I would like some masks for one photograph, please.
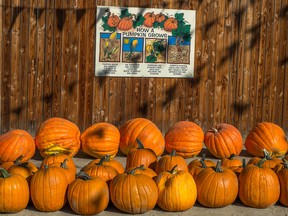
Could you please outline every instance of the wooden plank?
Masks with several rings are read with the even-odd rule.
[[[54,105],[52,104],[53,94],[54,96],[53,85],[53,43],[54,37],[53,33],[54,29],[54,22],[56,22],[55,15],[55,10],[54,6],[55,4],[54,0],[47,0],[44,13],[45,13],[45,27],[46,31],[45,38],[45,58],[44,71],[45,71],[43,83],[44,88],[43,93],[43,121],[47,120],[47,119],[52,117],[52,108]]]
[[[4,28],[3,28],[4,10],[4,1],[2,0],[0,0],[0,6],[1,4],[0,11],[0,30],[1,28],[0,35],[0,134],[2,134],[2,98],[5,96],[2,96],[2,87],[4,84],[2,83],[3,81],[2,77],[4,72],[3,71],[3,49],[4,45],[3,44],[3,32]]]

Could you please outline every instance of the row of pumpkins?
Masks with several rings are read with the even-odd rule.
[[[68,199],[71,209],[77,214],[97,214],[106,208],[110,200],[120,210],[129,213],[143,213],[152,209],[156,204],[161,208],[167,211],[183,211],[192,207],[197,200],[201,205],[209,207],[221,207],[233,203],[238,196],[245,205],[258,208],[264,208],[274,204],[279,200],[282,204],[288,206],[288,184],[287,143],[284,131],[277,125],[267,122],[258,123],[251,131],[246,138],[245,143],[246,150],[253,156],[247,165],[237,158],[242,149],[242,136],[236,128],[228,124],[219,124],[204,133],[197,124],[187,121],[178,122],[167,131],[164,137],[155,124],[147,119],[141,118],[132,119],[123,124],[119,129],[108,123],[96,123],[81,133],[75,124],[62,118],[52,118],[45,121],[40,127],[34,138],[24,130],[12,130],[0,136],[0,191],[5,191],[0,197],[0,212],[17,212],[27,207],[30,198],[37,210],[46,212],[60,210]],[[82,168],[78,175],[73,157],[81,148],[83,152],[96,158]],[[203,142],[211,153],[216,157],[221,159],[216,163],[204,158],[200,160],[194,158],[187,166],[185,158],[193,157],[199,154],[203,146]],[[29,161],[35,152],[36,147],[44,158],[39,169]],[[126,169],[114,157],[119,150],[126,155]]]

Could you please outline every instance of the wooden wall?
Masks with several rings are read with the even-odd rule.
[[[288,129],[288,0],[158,0],[14,0],[0,0],[0,132],[3,133],[11,129],[21,128],[33,133],[45,119],[56,116],[66,118],[76,123],[82,131],[93,123],[105,121],[118,126],[131,118],[142,117],[150,119],[164,132],[173,124],[182,120],[189,120],[198,124],[205,130],[217,123],[226,122],[235,125],[243,134],[247,134],[257,121],[271,121],[281,126],[286,132]],[[195,77],[191,79],[149,78],[98,78],[94,76],[95,34],[95,25],[98,20],[95,13],[96,5],[111,5],[189,9],[197,10],[196,44],[195,51]]]

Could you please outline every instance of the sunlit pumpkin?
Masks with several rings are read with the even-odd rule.
[[[277,171],[276,175],[277,174],[279,180],[280,186],[281,192],[280,190],[280,195],[279,199],[280,203],[288,207],[288,163],[287,161],[283,164],[283,168],[278,171]]]
[[[234,154],[233,154],[228,158],[225,157],[221,159],[221,165],[228,168],[233,167],[241,167],[242,165],[242,160],[239,158]]]
[[[24,162],[22,162],[18,160],[16,160],[12,166],[8,169],[8,172],[11,174],[17,174],[21,175],[25,178],[26,178],[29,183],[32,176],[38,169],[34,163],[28,161]]]
[[[282,160],[279,158],[271,157],[269,153],[266,149],[263,149],[264,158],[267,159],[263,162],[262,166],[265,167],[270,167],[268,168],[274,169],[277,165],[282,163]],[[261,158],[263,157],[252,157],[248,162],[248,164],[256,164],[263,159]]]
[[[152,178],[156,177],[157,175],[157,173],[152,169],[148,167],[143,166],[145,165],[139,165],[141,166],[136,167],[138,168],[134,167],[127,168],[125,172],[128,173],[132,171],[133,169],[134,171],[134,173],[137,174],[144,174]]]

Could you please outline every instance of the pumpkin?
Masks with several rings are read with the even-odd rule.
[[[279,199],[280,203],[288,207],[288,163],[287,161],[283,164],[283,168],[281,169],[276,173],[278,177],[280,185],[280,195]]]
[[[133,19],[132,19],[133,17],[131,16],[129,17],[123,17],[119,22],[117,27],[119,30],[126,31],[130,30],[133,26]]]
[[[156,14],[155,16],[154,12],[148,12],[144,14],[145,21],[144,19],[143,25],[149,28],[152,27],[156,19]]]
[[[245,167],[242,171],[239,176],[239,197],[242,203],[247,206],[255,208],[266,208],[270,206],[275,204],[278,200],[280,195],[280,184],[277,176],[272,169],[267,167],[263,167],[263,163],[266,159],[265,157],[256,164],[250,164]]]
[[[246,161],[244,157],[242,160],[242,165],[241,166],[229,167],[229,169],[230,169],[237,175],[238,179],[240,174],[246,166]]]
[[[110,185],[110,198],[115,207],[124,212],[134,214],[144,213],[153,209],[157,202],[158,196],[158,192],[157,187],[154,181],[148,176],[144,174],[135,174],[135,170],[139,168],[136,168],[127,173],[119,174],[111,180]]]
[[[176,150],[177,154],[185,158],[193,157],[197,155],[201,152],[203,146],[204,134],[203,129],[202,131],[201,127],[194,123],[189,121],[180,121],[175,124],[171,127],[168,130],[165,134],[165,148],[168,153],[172,153],[172,150]]]
[[[221,159],[221,165],[228,168],[235,167],[241,167],[242,165],[242,160],[238,158],[237,157],[235,154],[233,154],[228,158],[225,157]]]
[[[90,165],[86,170],[85,168],[85,173],[92,177],[96,176],[101,178],[107,182],[107,183],[111,182],[109,181],[114,178],[118,173],[118,171],[112,166],[105,164],[104,165],[105,157],[103,157],[98,163],[94,163],[94,165]]]
[[[155,21],[160,23],[166,20],[166,16],[164,14],[160,13],[161,14],[156,14],[155,19]]]
[[[127,168],[136,167],[142,165],[155,169],[155,166],[157,162],[157,156],[153,150],[146,148],[145,149],[142,143],[139,139],[136,139],[136,140],[138,144],[138,148],[131,149],[126,158],[126,170]]]
[[[197,188],[197,201],[202,205],[206,207],[223,207],[232,204],[236,199],[238,195],[238,179],[235,173],[231,170],[227,168],[221,166],[221,161],[218,161],[215,168],[209,167],[204,169],[195,176],[195,181]]]
[[[192,167],[188,169],[188,171],[193,178],[195,179],[195,178],[203,169],[207,168],[207,166],[204,161],[200,160],[199,163],[200,164],[195,165]]]
[[[16,174],[9,174],[5,169],[1,168],[0,169],[0,189],[1,193],[0,200],[0,212],[3,213],[14,213],[19,212],[26,208],[29,202],[29,187],[28,183],[24,177],[20,175]]]
[[[273,169],[276,174],[279,173],[277,172],[284,168],[285,163],[287,163],[288,162],[286,158],[284,156],[282,159],[282,162],[277,164],[276,165]]]
[[[133,169],[134,171],[134,173],[137,174],[144,174],[152,178],[152,179],[157,176],[157,173],[152,169],[148,167],[143,166],[145,165],[139,165],[141,166],[136,167],[138,168],[134,167],[127,168],[125,172],[128,173],[132,171]]]
[[[109,191],[107,183],[102,179],[98,177],[91,177],[84,173],[80,172],[75,180],[69,184],[67,192],[67,196],[69,204],[72,210],[76,213],[82,215],[92,215],[97,214],[105,210],[109,203]]]
[[[166,211],[171,211],[175,212],[184,211],[189,209],[195,204],[197,196],[197,190],[195,182],[192,176],[188,172],[176,169],[177,165],[175,165],[171,170],[162,172],[157,176],[155,180],[158,190],[158,198],[157,205],[162,209]]]
[[[113,125],[109,123],[97,123],[87,128],[81,135],[82,151],[87,154],[96,158],[101,158],[108,154],[112,157],[113,157],[117,154],[119,146],[120,138],[120,134],[118,129]]]
[[[119,16],[118,16],[114,14],[113,14],[109,16],[107,20],[107,25],[112,28],[114,27],[118,27],[117,26],[120,20]]]
[[[159,156],[164,152],[165,144],[164,137],[163,137],[161,132],[155,124],[151,121],[147,119],[143,118],[135,118],[125,122],[119,129],[120,133],[120,142],[119,147],[121,152],[125,155],[127,155],[131,149],[136,148],[138,147],[136,139],[138,138],[142,142],[144,147],[147,148],[152,149],[158,157]]]
[[[164,26],[163,26],[165,31],[172,32],[170,31],[174,30],[178,28],[178,22],[175,18],[171,17],[169,18],[164,22]]]
[[[117,171],[119,173],[124,173],[125,170],[123,164],[117,160],[113,158],[111,159],[109,155],[107,155],[104,157],[105,159],[103,162],[104,165],[108,165],[114,167]],[[101,159],[95,159],[91,161],[83,167],[82,167],[81,171],[86,172],[87,168],[88,170],[90,166],[94,166],[95,163],[99,163]]]
[[[74,170],[69,167],[68,167],[67,163],[68,159],[67,158],[62,162],[58,162],[48,165],[51,166],[56,166],[62,168],[63,172],[65,175],[67,179],[69,185],[76,177]]]
[[[238,129],[233,126],[229,124],[223,123],[219,124],[218,124],[214,127],[213,127],[204,134],[204,143],[207,148],[211,154],[215,156],[217,158],[224,158],[224,157],[228,158],[233,154],[237,156],[239,155],[242,150],[243,145],[242,142],[242,136]]]
[[[44,169],[39,169],[32,177],[30,183],[30,189],[31,197],[34,207],[38,210],[42,212],[52,212],[60,210],[65,204],[67,199],[66,196],[66,192],[68,185],[68,181],[66,176],[61,168],[57,166],[50,166],[44,165]]]
[[[53,154],[44,158],[41,163],[40,167],[43,168],[45,164],[49,166],[54,165],[52,164],[57,164],[62,163],[65,159],[65,163],[68,168],[76,174],[77,170],[75,163],[72,157],[69,156],[65,154]]]
[[[171,170],[176,164],[178,170],[188,171],[188,168],[185,160],[182,156],[176,155],[176,151],[174,149],[170,154],[162,156],[157,163],[155,168],[155,172],[158,174],[161,172],[168,170]]]
[[[270,122],[260,122],[262,123],[257,123],[252,129],[247,136],[245,142],[245,146],[248,153],[253,156],[264,157],[263,149],[265,148],[269,153],[269,154],[273,156],[278,157],[285,155],[288,149],[288,146],[286,138],[285,133],[282,128],[275,124]]]
[[[282,160],[278,158],[272,157],[270,156],[269,152],[265,149],[263,149],[264,156],[266,160],[263,162],[262,166],[264,167],[268,167],[272,169],[274,169],[275,168],[277,164],[281,164],[282,162]],[[248,161],[248,164],[256,164],[261,160],[263,159],[259,157],[254,157],[252,158]]]
[[[7,162],[4,162],[4,163],[0,165],[0,167],[6,170],[8,170],[13,164],[14,166],[14,162],[9,162],[11,161]]]
[[[5,133],[0,136],[0,162],[1,164],[7,162],[14,162],[18,157],[23,156],[21,160],[22,161],[26,161],[30,159],[34,156],[36,147],[35,146],[34,138],[26,131],[25,130],[15,129],[16,130],[11,130]]]
[[[36,134],[35,138],[35,142],[38,149],[42,157],[49,156],[55,154],[66,154],[72,157],[77,153],[80,148],[81,143],[80,140],[80,131],[77,125],[68,120],[61,118],[54,117],[49,119],[45,121],[41,124],[39,129]]]
[[[193,159],[188,165],[188,170],[189,170],[196,166],[201,166],[201,161],[204,162],[207,167],[211,167],[216,166],[215,162],[211,160],[206,160],[206,154],[204,153],[200,159]]]

